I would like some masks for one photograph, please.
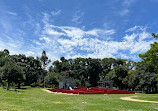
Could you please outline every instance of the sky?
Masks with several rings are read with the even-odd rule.
[[[127,59],[135,61],[141,61],[138,55],[144,53],[150,49],[150,44],[157,40],[152,37],[150,33],[158,33],[158,0],[0,0],[0,50],[8,49],[11,55],[16,54],[23,54],[34,57],[41,56],[43,49],[47,52],[48,57],[53,61],[58,59],[63,56],[68,59],[71,58],[83,57],[86,58],[115,58]]]

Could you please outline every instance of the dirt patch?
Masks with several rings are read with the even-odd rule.
[[[150,101],[144,100],[134,99],[131,97],[139,97],[137,96],[132,96],[128,97],[122,97],[119,99],[123,100],[132,101],[139,102],[143,102],[154,103],[158,103],[158,101]]]
[[[52,103],[56,104],[62,104],[64,102],[57,101]]]
[[[81,102],[85,104],[88,102]]]

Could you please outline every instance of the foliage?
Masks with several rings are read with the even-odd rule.
[[[18,83],[18,88],[20,88],[20,83],[23,81],[24,77],[23,69],[20,65],[19,67],[16,63],[13,62],[15,61],[7,61],[3,67],[2,68],[2,79],[6,80],[8,84],[7,85],[7,90],[9,90],[10,86],[10,85],[12,82],[17,83]]]
[[[158,34],[157,36],[155,33],[152,33],[152,35],[154,38],[158,38]]]
[[[51,89],[54,85],[55,86],[57,87],[59,82],[61,79],[61,77],[59,73],[55,73],[52,67],[51,68],[50,66],[49,71],[46,77],[45,78],[45,82],[47,87],[51,87]]]
[[[39,82],[43,84],[44,88],[46,86],[45,81],[45,77],[47,76],[47,72],[46,69],[49,64],[51,61],[52,60],[49,60],[46,54],[46,51],[43,50],[42,55],[40,58],[37,58],[40,60],[43,70],[41,74],[40,81]]]
[[[128,85],[129,86],[133,89],[137,90],[138,91],[142,91],[148,93],[155,93],[157,92],[157,88],[156,83],[157,85],[156,78],[157,77],[155,73],[149,72],[148,69],[147,64],[143,62],[139,62],[136,67],[136,70],[133,70],[129,71],[127,78],[126,76],[126,81]]]
[[[153,43],[155,44],[151,44],[151,49],[146,52],[145,54],[141,54],[139,55],[143,60],[145,62],[148,64],[148,68],[150,72],[154,72],[158,74],[158,43],[156,42]]]
[[[147,63],[148,72],[152,73],[156,73],[157,75],[157,82],[158,80],[158,42],[153,42],[155,43],[151,44],[151,48],[144,54],[142,54],[138,55],[142,58],[143,62]],[[158,38],[158,35],[155,35],[153,32],[152,35],[154,38]]]

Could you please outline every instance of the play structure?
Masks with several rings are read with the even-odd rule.
[[[93,87],[90,88],[78,86],[79,87],[75,87],[71,89],[70,87],[71,90],[66,89],[62,89],[58,88],[48,89],[49,91],[54,92],[60,93],[75,94],[135,94],[135,92],[133,91],[129,91],[114,89],[107,89],[103,88]]]
[[[48,89],[49,91],[59,93],[75,94],[135,94],[135,92],[133,91],[127,91],[123,90],[113,89],[113,83],[114,82],[103,79],[100,79],[98,82],[98,87],[92,87],[90,88],[78,86],[76,88],[75,84],[76,85],[71,77],[67,76],[64,76],[62,80],[62,81],[59,82],[59,86],[58,88]]]
[[[101,78],[98,82],[98,87],[101,88],[107,88],[112,89],[113,87],[113,82],[109,80],[103,79]]]

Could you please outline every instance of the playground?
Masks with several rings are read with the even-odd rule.
[[[114,89],[106,88],[92,87],[89,88],[85,87],[78,86],[74,88],[70,88],[70,90],[66,89],[62,89],[58,88],[48,89],[49,91],[59,93],[74,94],[135,94],[135,92],[133,91],[129,91]]]

